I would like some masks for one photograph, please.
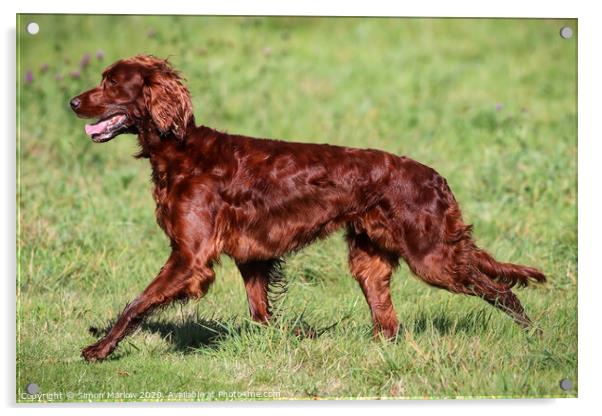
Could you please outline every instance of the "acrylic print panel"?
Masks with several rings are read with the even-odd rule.
[[[17,402],[276,400],[289,399],[505,398],[576,397],[577,393],[576,84],[577,20],[40,15],[18,15],[18,211]],[[347,150],[337,147],[315,147],[313,142],[377,151]],[[250,137],[269,137],[283,142],[261,141]],[[267,323],[266,296],[272,313]]]

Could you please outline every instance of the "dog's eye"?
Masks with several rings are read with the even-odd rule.
[[[110,85],[115,86],[117,85],[117,81],[113,78],[109,78],[108,80],[110,84]]]

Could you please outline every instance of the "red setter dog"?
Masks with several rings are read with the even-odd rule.
[[[269,296],[282,257],[342,227],[346,229],[351,274],[358,282],[370,307],[375,333],[390,338],[396,337],[399,324],[391,301],[390,278],[401,256],[414,274],[430,285],[456,293],[478,296],[509,314],[524,328],[531,323],[511,289],[515,284],[526,285],[531,280],[545,282],[545,276],[535,268],[499,262],[473,242],[470,226],[464,223],[457,203],[445,179],[432,169],[409,158],[378,151],[317,144],[294,143],[226,134],[194,123],[190,95],[180,76],[167,61],[151,56],[138,56],[116,62],[104,71],[100,85],[73,98],[69,104],[79,117],[101,119],[94,124],[85,125],[85,130],[94,142],[105,142],[122,133],[137,134],[140,147],[139,157],[148,158],[151,165],[157,221],[171,241],[171,254],[158,275],[142,293],[127,306],[105,337],[82,351],[85,360],[101,360],[107,357],[124,337],[151,311],[170,302],[204,295],[215,278],[212,266],[223,252],[234,259],[243,277],[252,319],[266,323],[270,317]]]

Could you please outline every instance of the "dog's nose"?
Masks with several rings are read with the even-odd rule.
[[[77,110],[80,106],[81,104],[81,100],[78,98],[76,97],[70,100],[70,105],[73,110]]]

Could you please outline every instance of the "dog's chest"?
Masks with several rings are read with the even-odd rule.
[[[168,182],[166,173],[154,171],[152,179],[154,183],[153,196],[156,205],[155,212],[156,218],[159,225],[170,238],[172,235],[171,225],[169,221],[169,211],[168,188]]]

